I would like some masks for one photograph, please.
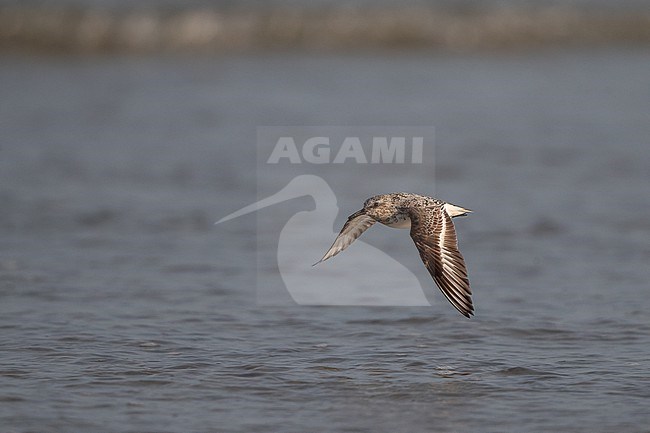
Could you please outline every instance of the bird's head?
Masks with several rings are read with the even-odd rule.
[[[365,201],[364,206],[364,212],[368,215],[380,221],[387,216],[396,213],[396,208],[395,201],[390,194],[384,194],[380,195],[374,196]]]

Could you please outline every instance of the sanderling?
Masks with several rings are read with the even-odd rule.
[[[344,250],[366,230],[377,222],[393,228],[410,228],[410,234],[419,252],[422,261],[439,288],[452,305],[464,316],[469,317],[475,313],[471,297],[471,290],[464,258],[458,249],[456,233],[452,218],[466,215],[472,211],[434,198],[410,193],[392,193],[374,196],[365,201],[363,209],[349,216],[341,231],[328,251],[317,264],[329,259]]]

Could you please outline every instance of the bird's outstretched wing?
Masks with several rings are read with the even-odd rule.
[[[365,214],[363,210],[361,210],[349,216],[341,231],[330,248],[326,253],[321,260],[314,264],[315,265],[324,261],[336,255],[345,249],[361,235],[366,230],[374,224],[377,221]]]
[[[410,234],[419,252],[421,259],[441,291],[454,307],[462,314],[467,317],[473,316],[474,310],[471,295],[472,294],[464,259],[458,248],[455,229],[451,218],[442,205],[422,208],[410,208],[411,228]]]

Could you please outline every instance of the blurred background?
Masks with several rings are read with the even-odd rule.
[[[7,431],[574,431],[648,431],[650,321],[647,316],[650,248],[650,2],[638,0],[506,1],[367,1],[49,0],[0,0],[0,424]],[[255,214],[215,227],[212,222],[256,200],[257,186],[268,181],[256,165],[256,127],[263,125],[431,125],[436,127],[435,161],[429,161],[431,177],[405,179],[423,194],[435,180],[435,195],[476,211],[457,224],[461,248],[467,261],[478,315],[469,321],[458,315],[432,285],[427,295],[439,301],[430,308],[328,308],[258,305]],[[350,172],[334,230],[365,200],[356,186],[370,182]],[[371,242],[398,257],[418,258],[408,236],[379,232]],[[282,216],[314,205],[305,198],[292,202]]]

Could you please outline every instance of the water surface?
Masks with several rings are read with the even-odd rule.
[[[570,431],[574,432],[647,431],[650,392],[649,221],[650,51],[632,49],[548,52],[527,55],[449,56],[418,53],[390,56],[310,56],[300,55],[234,56],[215,59],[57,58],[3,57],[0,72],[0,329],[0,425],[11,431]],[[215,227],[213,221],[255,200],[257,182],[279,183],[274,173],[255,172],[255,127],[286,124],[325,125],[434,125],[437,129],[436,156],[430,179],[408,178],[404,182],[476,210],[474,215],[456,223],[475,292],[476,318],[464,320],[432,286],[428,295],[439,302],[428,308],[306,307],[257,303],[256,235],[274,238],[274,233],[257,233],[255,214]],[[403,232],[377,231],[370,241],[399,257],[418,257]],[[338,226],[364,199],[366,181],[349,172],[347,193],[339,198]],[[310,208],[309,201],[295,201],[292,206]],[[272,241],[261,254],[274,255]]]

